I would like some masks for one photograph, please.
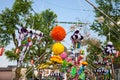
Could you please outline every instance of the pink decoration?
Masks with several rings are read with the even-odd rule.
[[[67,57],[67,53],[66,52],[62,52],[64,53],[60,54],[61,58],[64,59]]]
[[[1,57],[4,51],[4,47],[1,47],[0,50],[0,55]]]

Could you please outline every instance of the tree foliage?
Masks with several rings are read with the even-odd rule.
[[[5,47],[10,44],[10,43],[14,45],[14,47],[12,46],[10,50],[6,50],[5,53],[7,57],[10,61],[15,60],[19,61],[18,60],[20,55],[15,53],[15,51],[18,47],[21,51],[23,47],[23,46],[18,44],[19,40],[17,39],[18,35],[17,30],[18,32],[18,28],[22,27],[29,28],[43,32],[44,36],[42,40],[39,44],[34,45],[31,47],[30,48],[27,53],[24,60],[24,63],[29,63],[31,59],[35,59],[41,56],[42,54],[42,58],[41,61],[43,58],[47,58],[49,57],[44,57],[45,53],[47,53],[47,49],[51,50],[50,48],[53,41],[51,37],[49,36],[50,32],[54,25],[54,23],[53,25],[54,20],[57,16],[54,12],[49,9],[46,10],[40,13],[34,13],[32,6],[32,3],[34,3],[30,0],[15,0],[15,1],[11,9],[7,8],[5,10],[4,9],[0,15],[0,46],[4,46]],[[15,80],[18,80],[20,78],[20,74],[19,73],[20,69],[19,67],[16,71],[16,76],[17,76]],[[49,51],[48,54],[49,56],[49,53],[52,51]],[[34,41],[32,42],[35,43]]]
[[[95,12],[96,16],[95,14],[96,19],[90,27],[91,29],[92,30],[98,33],[98,36],[105,36],[107,40],[103,43],[101,45],[100,43],[99,49],[100,49],[101,46],[105,46],[108,41],[111,41],[112,42],[114,46],[117,51],[120,51],[120,44],[119,46],[120,42],[120,23],[119,25],[120,19],[120,8],[119,3],[120,5],[120,0],[96,0],[96,2],[98,6],[99,9],[101,10],[116,22],[118,26],[117,26],[114,24],[113,24],[111,20],[110,20],[103,14],[99,11],[95,9]],[[92,60],[91,58],[92,56],[94,61],[96,56],[97,55],[93,54],[90,53],[94,53],[98,52],[102,54],[103,52],[95,48],[97,47],[97,45],[93,46],[95,45],[89,44],[90,46],[87,48],[91,51],[89,51],[90,54],[86,57],[90,59],[88,60]],[[120,63],[119,62],[120,57],[116,58],[115,57],[114,63],[116,64]],[[110,36],[109,38],[109,34],[110,32]],[[91,49],[94,48],[93,50]],[[92,63],[91,61],[90,64]]]
[[[94,17],[98,18],[102,17],[104,18],[103,22],[99,22],[99,20],[95,20],[93,24],[92,26],[91,24],[91,29],[95,31],[96,32],[98,32],[98,35],[102,36],[106,36],[107,37],[107,41],[109,41],[109,31],[110,33],[110,41],[112,41],[117,50],[120,50],[120,45],[119,47],[120,41],[120,24],[116,24],[119,26],[116,26],[113,22],[112,24],[112,20],[111,22],[107,17],[97,10],[95,10],[95,12],[96,16]],[[98,8],[100,9],[106,14],[110,17],[117,23],[119,23],[120,19],[120,8],[119,4],[120,6],[120,1],[118,0],[96,0],[97,5],[98,3]]]
[[[103,14],[99,11],[95,9],[95,15],[96,19],[90,27],[91,29],[92,30],[98,33],[98,36],[102,36],[100,37],[104,36],[106,37],[106,41],[102,43],[98,41],[99,42],[95,45],[91,42],[96,42],[96,41],[94,38],[93,40],[89,42],[90,41],[87,41],[88,45],[87,49],[90,54],[89,53],[86,59],[88,62],[89,63],[88,66],[90,69],[94,70],[94,68],[98,67],[96,66],[99,66],[94,64],[94,60],[98,61],[99,57],[103,57],[101,58],[107,57],[103,55],[102,45],[103,46],[105,46],[108,41],[111,40],[109,41],[113,42],[113,44],[116,49],[116,50],[120,51],[120,24],[118,24],[120,21],[120,0],[96,0],[97,8],[99,8],[101,10],[116,22],[118,26],[117,26],[109,19]],[[116,63],[114,64],[119,63],[119,60],[120,58],[115,58],[114,62]],[[110,39],[109,36],[109,32],[110,34]]]

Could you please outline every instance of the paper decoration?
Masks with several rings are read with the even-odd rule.
[[[54,40],[58,41],[62,41],[65,37],[66,36],[66,32],[64,28],[60,26],[57,26],[53,28],[51,32],[51,36]]]
[[[64,59],[67,57],[67,53],[65,52],[64,52],[60,54],[61,58]]]
[[[112,42],[108,42],[105,48],[104,49],[104,53],[107,55],[111,55],[116,54],[116,51],[114,47]]]
[[[22,48],[19,58],[18,65],[19,68],[22,64],[26,54],[29,49],[29,46],[30,48],[33,44],[33,40],[34,40],[34,44],[36,44],[40,43],[42,38],[43,38],[43,33],[42,32],[37,30],[29,29],[23,27],[18,30],[19,36],[19,45],[22,45],[23,46],[23,50]],[[18,53],[17,50],[16,53]]]
[[[86,61],[82,61],[81,63],[82,65],[87,66],[88,64]]]
[[[84,70],[84,66],[81,66],[79,70],[78,71],[78,75],[80,75]]]
[[[2,56],[4,51],[4,47],[1,47],[0,50],[0,56]]]
[[[107,75],[109,73],[109,69],[105,69],[104,67],[99,67],[101,68],[96,68],[94,71],[94,73],[101,75],[104,75],[102,74]]]
[[[27,29],[23,27],[22,28],[18,30],[19,36],[19,40],[21,40],[22,45],[27,46],[32,46],[32,42],[33,38],[35,42],[36,40],[36,43],[39,43],[41,40],[43,36],[43,33],[42,32],[37,30]]]
[[[73,78],[74,77],[75,77],[77,71],[76,67],[72,67],[71,72],[70,72]]]
[[[73,43],[78,42],[82,42],[80,41],[84,39],[84,38],[79,31],[80,30],[76,30],[71,37],[71,39]]]
[[[50,60],[54,62],[60,63],[61,65],[62,61],[62,58],[60,56],[54,55],[55,56],[51,56]]]
[[[64,45],[60,43],[59,44],[58,42],[54,44],[52,48],[53,53],[56,54],[61,54],[64,50]]]
[[[84,55],[82,54],[84,54],[84,50],[80,50],[80,54]]]
[[[63,60],[62,65],[61,71],[63,72],[67,72],[66,71],[68,68],[68,64],[66,60]]]
[[[83,72],[79,75],[79,79],[84,80],[85,80],[85,73]]]

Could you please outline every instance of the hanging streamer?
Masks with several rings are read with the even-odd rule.
[[[40,42],[43,36],[43,33],[42,32],[37,30],[27,29],[23,27],[22,28],[18,30],[19,36],[19,40],[22,41],[18,43],[21,44],[23,47],[22,51],[21,51],[18,63],[18,67],[20,67],[22,64],[26,54],[29,49],[29,46],[30,48],[33,44],[32,40],[33,40],[35,41],[34,45],[35,44],[41,43]],[[20,50],[16,49],[16,53],[20,52],[18,51]]]

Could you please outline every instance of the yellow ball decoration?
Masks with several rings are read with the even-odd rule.
[[[64,50],[64,45],[60,43],[55,43],[52,48],[53,53],[57,55],[62,53]]]

